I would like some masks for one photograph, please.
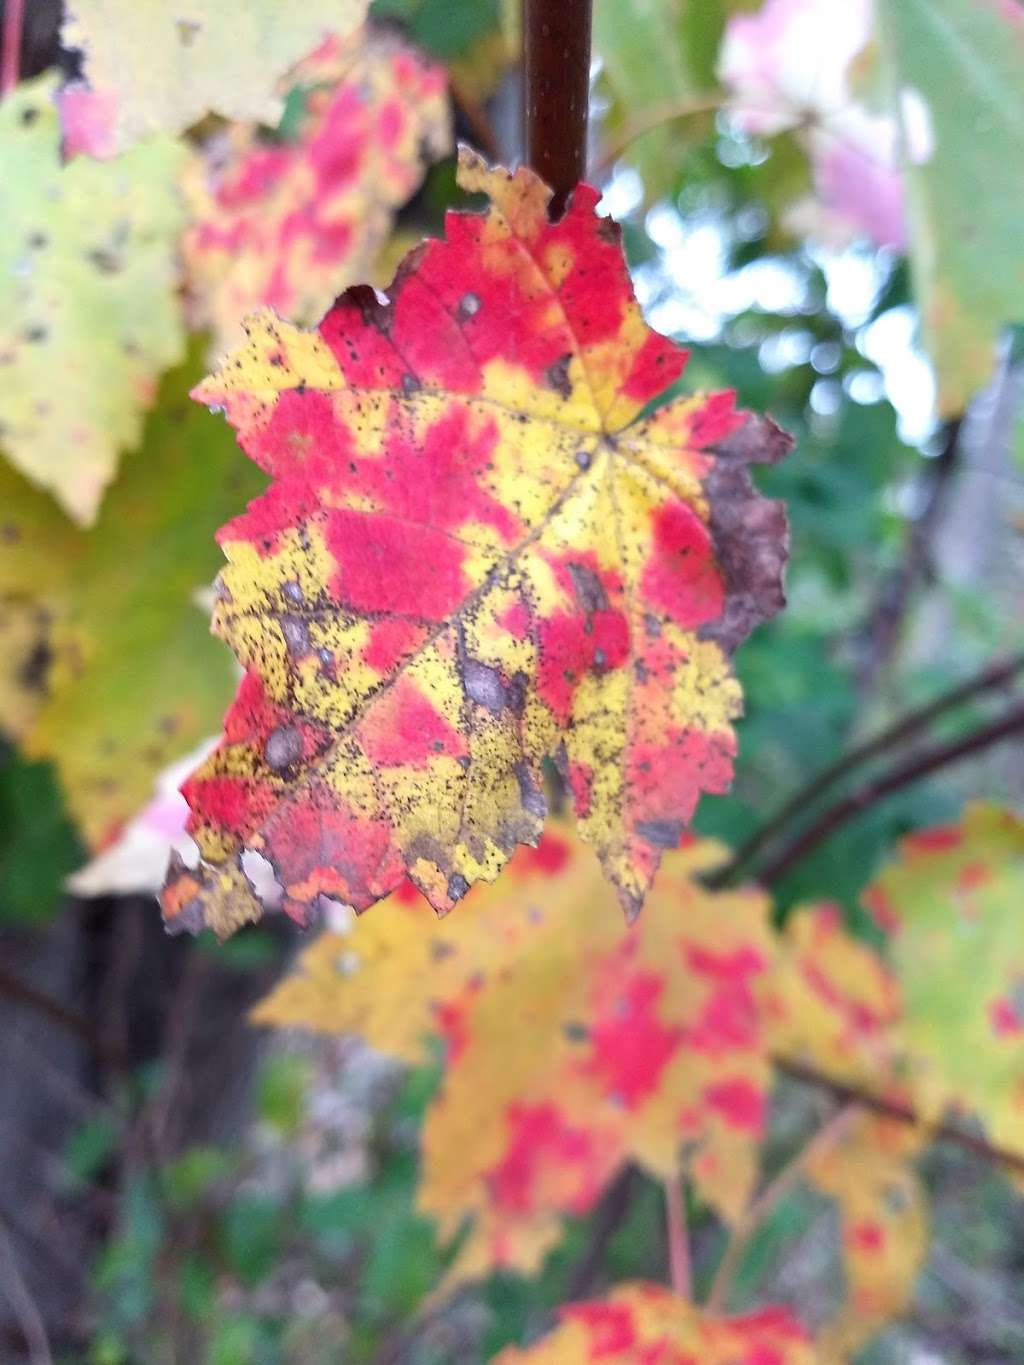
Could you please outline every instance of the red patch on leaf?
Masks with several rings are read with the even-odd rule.
[[[624,1306],[594,1302],[568,1305],[559,1310],[559,1317],[569,1321],[575,1321],[584,1326],[590,1337],[589,1348],[593,1359],[599,1359],[603,1356],[614,1355],[634,1348],[637,1344],[633,1313]]]
[[[693,510],[679,502],[669,502],[652,513],[653,533],[651,552],[642,580],[642,591],[653,605],[662,609],[683,629],[694,629],[721,616],[724,602],[724,587],[721,575],[715,563],[709,530]]]
[[[544,1204],[538,1201],[538,1184],[547,1168],[559,1168],[559,1187],[565,1192],[564,1207],[580,1213],[591,1207],[599,1192],[603,1174],[597,1172],[593,1137],[589,1131],[565,1124],[553,1103],[536,1105],[512,1105],[507,1114],[509,1138],[504,1157],[486,1176],[496,1208],[508,1213],[527,1213]]]
[[[614,987],[611,998],[603,1000],[590,1028],[590,1050],[580,1066],[587,1072],[598,1077],[607,1096],[632,1110],[657,1091],[664,1068],[680,1046],[683,1030],[664,1026],[655,1007],[664,990],[664,981],[652,972],[638,972]],[[621,956],[608,963],[613,975],[618,973]],[[603,995],[607,992],[607,983],[601,989]]]
[[[408,678],[402,677],[376,702],[360,725],[359,734],[365,751],[371,762],[382,767],[403,766],[424,766],[440,755],[459,759],[468,752],[466,740],[441,714]]]
[[[706,1087],[704,1097],[709,1106],[720,1114],[730,1126],[760,1134],[764,1126],[766,1105],[764,1094],[746,1078],[734,1078]]]
[[[885,1228],[880,1224],[872,1219],[850,1224],[846,1232],[846,1239],[850,1246],[858,1251],[868,1253],[878,1253],[882,1251],[886,1238]]]
[[[996,999],[990,1005],[989,1011],[990,1025],[996,1036],[1002,1038],[1020,1036],[1024,1031],[1024,1024],[1014,1003],[1007,997],[1003,996]]]

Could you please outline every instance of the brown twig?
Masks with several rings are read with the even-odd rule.
[[[43,1317],[18,1267],[16,1255],[5,1227],[0,1223],[0,1287],[7,1299],[26,1345],[30,1365],[53,1365],[53,1357]]]
[[[811,825],[787,844],[756,873],[758,880],[769,887],[782,879],[793,866],[850,820],[860,814],[882,798],[915,782],[933,772],[951,765],[1013,735],[1024,733],[1024,702],[1009,708],[1003,716],[980,727],[957,740],[931,746],[863,785],[825,809]]]
[[[6,0],[4,7],[2,45],[2,59],[0,59],[0,98],[8,95],[18,84],[20,73],[20,59],[24,22],[24,0]]]
[[[906,714],[871,738],[849,750],[834,763],[825,768],[787,801],[737,848],[730,859],[705,878],[705,884],[712,888],[728,885],[742,872],[754,857],[826,790],[861,766],[919,733],[948,711],[972,698],[993,690],[1012,680],[1024,667],[1024,652],[989,664],[977,674],[921,707]]]
[[[895,649],[913,592],[920,581],[927,578],[931,570],[931,544],[943,511],[960,450],[960,436],[963,418],[959,416],[944,423],[941,449],[930,465],[928,487],[924,507],[910,529],[902,562],[882,584],[874,607],[861,633],[864,655],[857,675],[862,691],[870,688]]]
[[[750,1204],[735,1224],[709,1290],[706,1307],[710,1314],[721,1314],[727,1306],[728,1294],[745,1252],[757,1231],[798,1183],[813,1160],[836,1143],[842,1137],[859,1108],[858,1102],[848,1101],[828,1119],[807,1143],[778,1172]]]
[[[595,176],[607,173],[632,144],[641,137],[667,124],[708,113],[712,113],[726,106],[726,97],[720,94],[680,102],[660,107],[644,118],[628,123],[621,133],[603,152],[594,169]]]
[[[0,965],[0,995],[24,1005],[47,1017],[66,1031],[71,1033],[109,1065],[115,1068],[123,1066],[124,1058],[101,1038],[88,1020],[71,1010],[49,994],[26,982],[4,967]]]
[[[872,1093],[857,1086],[819,1071],[814,1067],[776,1055],[772,1060],[776,1071],[799,1083],[830,1093],[837,1101],[855,1104],[880,1115],[912,1126],[926,1128],[932,1139],[950,1143],[993,1165],[1000,1165],[1017,1174],[1024,1175],[1024,1155],[991,1143],[982,1137],[947,1122],[934,1123],[924,1118],[909,1104]]]
[[[666,1224],[670,1282],[673,1292],[679,1297],[688,1301],[692,1299],[692,1271],[686,1217],[684,1190],[681,1181],[675,1177],[669,1177],[664,1183],[666,1214]]]
[[[523,0],[523,17],[525,136],[528,164],[553,190],[551,209],[553,216],[561,212],[571,191],[585,176],[590,62],[592,0]]]

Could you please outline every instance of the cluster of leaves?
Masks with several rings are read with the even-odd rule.
[[[482,1278],[538,1275],[637,1169],[669,1189],[672,1290],[633,1262],[605,1299],[560,1306],[560,1324],[540,1340],[529,1308],[472,1346],[502,1362],[670,1361],[754,1365],[850,1360],[911,1303],[931,1234],[921,1166],[944,1123],[1018,1172],[1024,1167],[1024,965],[1012,916],[1024,888],[1024,825],[1002,807],[971,805],[960,822],[919,832],[852,906],[896,826],[926,823],[928,803],[888,808],[780,888],[709,889],[724,846],[746,832],[779,786],[836,747],[855,719],[852,663],[828,649],[882,583],[899,518],[885,504],[913,463],[887,404],[853,402],[854,380],[873,377],[850,328],[827,311],[827,278],[814,254],[789,249],[815,192],[819,235],[866,196],[865,231],[883,246],[908,249],[943,412],[954,414],[989,375],[997,329],[1024,309],[1007,245],[1009,167],[1020,165],[1022,17],[1015,0],[878,3],[875,48],[866,5],[850,5],[828,69],[809,91],[778,56],[824,11],[811,0],[693,5],[596,6],[609,163],[640,168],[647,200],[673,196],[683,216],[717,217],[734,268],[781,250],[806,299],[796,312],[739,316],[681,379],[687,353],[644,323],[615,226],[584,184],[556,220],[538,177],[461,155],[457,189],[484,202],[404,257],[388,239],[398,213],[451,146],[448,88],[471,127],[514,48],[496,7],[387,1],[419,48],[348,4],[149,7],[79,0],[64,39],[82,53],[82,81],[24,83],[0,104],[0,139],[14,171],[1,362],[0,727],[23,750],[0,792],[16,831],[0,845],[0,897],[24,914],[77,856],[41,759],[50,759],[83,843],[107,849],[150,794],[155,775],[218,729],[235,673],[194,602],[218,567],[213,621],[243,670],[220,740],[183,787],[199,857],[176,858],[162,901],[167,927],[227,935],[268,912],[333,923],[255,1014],[261,1024],[355,1035],[421,1072],[383,1121],[373,1178],[324,1201],[303,1186],[255,1195],[240,1155],[199,1149],[126,1190],[124,1226],[97,1271],[107,1313],[96,1357],[116,1361],[141,1351],[175,1241],[188,1247],[167,1309],[218,1360],[385,1357],[430,1337],[422,1322],[444,1296]],[[801,1183],[831,1209],[846,1299],[806,1312],[783,1301],[750,1313],[742,1276],[768,1208]],[[296,1225],[313,1244],[317,1276],[356,1286],[306,1337],[283,1289],[264,1312],[237,1308],[278,1275]],[[766,1159],[773,1108],[793,1075],[847,1098],[781,1174]],[[707,1295],[687,1283],[678,1188],[715,1247]],[[301,1151],[298,1087],[271,1071],[262,1117]],[[796,609],[732,662],[735,647],[781,607],[787,532],[782,497],[798,541]],[[648,286],[665,262],[634,222],[625,237]],[[875,316],[906,300],[906,272],[887,263]],[[562,1274],[531,1300],[547,1313],[572,1295]],[[47,868],[17,831],[23,811],[55,858]],[[801,436],[801,460],[778,463],[792,442],[760,409],[770,408]],[[780,379],[766,358],[790,345],[805,356]],[[103,1134],[83,1154],[85,1175],[103,1165]],[[973,156],[970,123],[985,118],[985,156]]]
[[[706,1338],[705,1351],[737,1351],[747,1330],[753,1352],[790,1340],[794,1360],[811,1360],[808,1327],[815,1328],[817,1359],[846,1359],[909,1305],[929,1247],[926,1199],[917,1167],[934,1123],[950,1112],[981,1121],[988,1136],[1024,1169],[1020,1103],[1024,1028],[1017,1014],[1021,968],[1005,944],[1020,942],[1008,911],[1024,890],[1024,824],[998,807],[976,805],[958,826],[936,828],[906,839],[900,857],[865,893],[865,903],[884,926],[887,943],[877,950],[852,936],[834,905],[800,906],[774,931],[769,897],[753,888],[712,894],[699,878],[722,857],[722,847],[703,841],[668,855],[642,916],[627,927],[591,852],[565,832],[547,834],[536,852],[522,851],[496,887],[477,890],[441,923],[410,884],[342,932],[324,933],[255,1013],[256,1022],[358,1036],[406,1063],[426,1063],[437,1039],[443,1046],[443,1080],[423,1119],[418,1207],[455,1248],[442,1289],[503,1269],[535,1274],[561,1236],[564,1218],[586,1215],[631,1161],[661,1180],[688,1182],[697,1208],[710,1209],[745,1249],[775,1075],[795,1066],[861,1089],[865,1098],[841,1108],[805,1149],[799,1172],[808,1185],[836,1203],[848,1299],[830,1321],[814,1310],[804,1328],[783,1316],[723,1320],[726,1279],[701,1317],[658,1288],[617,1290],[606,1307],[574,1311],[536,1358],[590,1361],[600,1340],[632,1361],[649,1334],[680,1350]],[[942,956],[973,984],[954,1015]],[[872,1112],[870,1099],[918,1113],[920,1126]]]
[[[19,86],[0,107],[0,137],[11,188],[3,264],[5,328],[0,350],[3,533],[0,539],[0,731],[31,759],[53,761],[63,795],[87,847],[104,848],[149,796],[155,775],[217,729],[233,682],[229,660],[208,638],[199,601],[218,564],[212,532],[261,485],[226,431],[188,400],[209,350],[228,344],[246,310],[265,303],[297,317],[316,318],[339,289],[373,271],[397,211],[416,190],[429,164],[448,154],[451,135],[444,69],[394,33],[360,25],[363,7],[332,4],[287,14],[273,6],[249,5],[242,20],[201,4],[157,33],[157,13],[128,6],[76,6],[64,40],[83,51],[83,81],[62,86],[52,73]]]

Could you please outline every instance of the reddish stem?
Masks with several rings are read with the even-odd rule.
[[[24,13],[24,0],[5,0],[2,42],[0,49],[0,98],[8,94],[18,85],[20,70],[20,56],[22,40]]]
[[[553,194],[551,209],[553,216],[561,212],[571,191],[585,177],[591,35],[591,0],[523,0],[523,24],[526,144],[528,165],[551,187]]]
[[[670,1280],[673,1291],[677,1296],[687,1301],[692,1300],[692,1275],[682,1182],[677,1177],[670,1177],[664,1183]]]

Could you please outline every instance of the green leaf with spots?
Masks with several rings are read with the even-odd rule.
[[[993,804],[977,803],[967,807],[960,824],[926,829],[904,840],[899,857],[865,893],[865,902],[892,935],[892,956],[903,993],[904,1020],[900,1026],[909,1061],[908,1078],[922,1114],[937,1118],[948,1106],[979,1116],[993,1142],[1024,1155],[1024,935],[1021,931],[1021,912],[1024,905],[1024,819]]]
[[[114,161],[100,163],[83,156],[61,165],[61,134],[53,98],[57,77],[48,75],[16,89],[0,106],[0,163],[3,167],[3,232],[0,245],[0,447],[22,472],[52,493],[69,515],[85,526],[94,521],[103,491],[114,475],[120,453],[137,442],[161,371],[181,360],[185,347],[175,246],[184,220],[174,181],[187,153],[182,145],[168,138],[158,138]]]

